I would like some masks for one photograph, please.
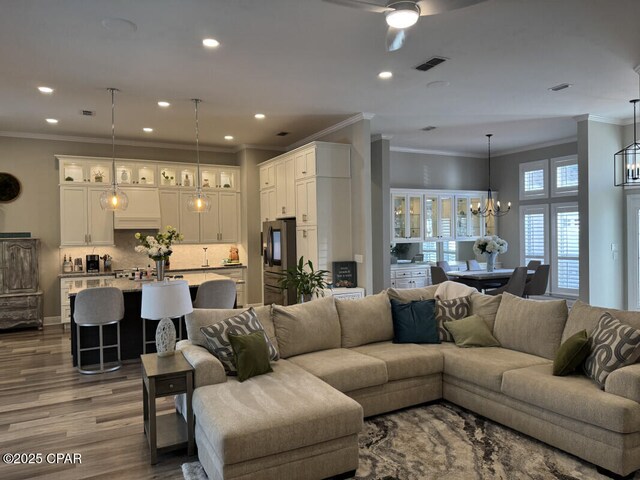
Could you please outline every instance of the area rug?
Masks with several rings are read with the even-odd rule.
[[[365,420],[365,427],[359,437],[360,455],[359,466],[354,479],[361,480],[491,480],[533,479],[537,480],[556,479],[566,480],[603,479],[609,478],[598,473],[595,466],[515,431],[446,402],[411,408]],[[198,461],[182,465],[185,480],[206,480],[206,475]],[[636,472],[633,480],[640,480],[640,473]]]

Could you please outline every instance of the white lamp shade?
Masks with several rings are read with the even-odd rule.
[[[142,288],[142,297],[141,318],[153,320],[161,319],[166,317],[171,318],[179,317],[192,312],[193,308],[187,280],[174,280],[172,281],[167,281],[144,284]]]

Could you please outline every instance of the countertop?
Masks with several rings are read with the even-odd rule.
[[[73,283],[69,289],[69,297],[74,296],[79,292],[88,288],[104,287],[109,286],[121,289],[123,293],[136,292],[141,292],[143,284],[151,283],[156,280],[144,281],[137,281],[124,278],[104,278],[100,279],[79,280]],[[211,272],[203,273],[190,273],[184,274],[182,279],[187,281],[190,287],[198,286],[202,283],[209,280],[228,280],[228,277]]]
[[[183,268],[174,270],[170,269],[165,270],[166,274],[170,275],[175,274],[179,274],[183,272],[194,272],[226,269],[247,268],[246,265],[240,264],[230,264],[228,265],[224,265],[204,267]],[[122,270],[114,270],[110,272],[89,273],[85,271],[81,272],[62,273],[58,274],[58,278],[96,277],[113,277],[117,272]]]

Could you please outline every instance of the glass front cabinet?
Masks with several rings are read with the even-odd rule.
[[[423,215],[422,208],[423,196],[419,193],[392,193],[392,242],[397,243],[403,243],[418,242],[422,241],[423,235]]]

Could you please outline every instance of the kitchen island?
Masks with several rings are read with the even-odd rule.
[[[89,280],[74,282],[69,291],[71,314],[71,347],[74,367],[77,365],[77,329],[73,317],[75,306],[75,298],[78,292],[86,289],[107,286],[119,288],[123,292],[125,310],[124,317],[120,324],[120,334],[121,356],[122,361],[137,359],[144,351],[143,338],[146,337],[147,341],[155,340],[155,332],[158,322],[148,320],[144,323],[140,317],[142,293],[142,286],[155,280],[136,281],[125,278],[103,278],[98,282]],[[214,280],[228,280],[228,277],[210,272],[202,273],[186,273],[179,276],[188,282],[191,298],[195,299],[198,286],[205,281]],[[80,331],[82,348],[98,346],[98,327],[82,327]],[[103,326],[104,344],[108,345],[116,343],[116,324]],[[98,351],[83,352],[82,365],[99,363]],[[186,339],[186,329],[184,325],[184,318],[173,319],[179,339],[180,331]],[[105,362],[117,360],[116,348],[105,349]],[[147,344],[146,354],[155,352],[155,342]],[[146,330],[143,334],[143,324],[146,324]]]

